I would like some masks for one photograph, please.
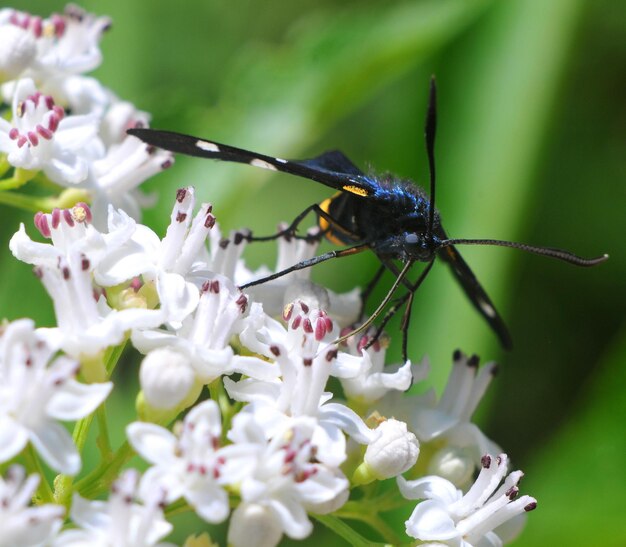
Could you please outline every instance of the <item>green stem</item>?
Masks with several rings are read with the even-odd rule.
[[[49,484],[46,479],[43,468],[40,461],[31,444],[29,443],[23,453],[26,463],[26,468],[30,473],[34,472],[40,476],[40,480],[35,497],[35,503],[38,504],[52,503],[54,500],[54,494]]]
[[[0,192],[0,203],[4,204],[33,213],[47,210],[48,202],[48,198],[37,198],[33,196],[11,192]]]
[[[76,483],[76,489],[84,497],[91,499],[108,490],[113,481],[118,477],[120,470],[134,454],[133,450],[126,441],[112,456],[108,461],[102,461],[93,471]]]
[[[360,511],[345,511],[341,509],[334,513],[336,518],[356,520],[363,522],[369,526],[382,536],[387,542],[393,545],[399,545],[401,542],[395,531],[375,512],[363,512],[362,506]]]
[[[0,181],[0,191],[13,190],[22,187],[36,176],[37,171],[32,171],[16,168],[13,176],[6,179]]]
[[[1,156],[0,154],[0,177],[4,176],[9,169],[11,168],[11,164],[9,163],[6,155],[2,154]]]
[[[98,423],[99,434],[96,443],[99,449],[103,461],[109,461],[113,453],[111,446],[109,433],[108,432],[108,423],[106,415],[106,409],[104,401],[96,411],[96,415]]]
[[[382,546],[388,544],[373,542],[365,538],[340,519],[332,515],[323,515],[313,514],[310,516],[328,528],[340,537],[347,541],[350,545],[358,547],[365,547],[378,545]]]

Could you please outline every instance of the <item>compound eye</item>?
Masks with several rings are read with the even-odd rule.
[[[419,239],[416,233],[409,233],[405,235],[405,244],[413,246],[418,244],[419,240]]]

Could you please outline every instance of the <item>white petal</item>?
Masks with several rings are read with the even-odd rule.
[[[312,532],[313,526],[309,520],[306,512],[302,506],[294,499],[287,499],[282,501],[270,500],[269,504],[278,516],[281,522],[283,529],[288,536],[293,539],[302,539],[308,536]]]
[[[53,421],[44,421],[37,429],[31,431],[30,440],[38,452],[44,460],[51,468],[64,474],[71,475],[77,474],[81,466],[80,456],[73,442],[72,438],[64,427]]]
[[[88,384],[84,384],[72,379],[68,379],[64,384],[51,398],[46,408],[46,412],[50,416],[60,420],[77,420],[82,418],[94,411],[106,398],[114,386],[111,382]]]
[[[166,465],[171,465],[176,461],[175,452],[177,441],[176,437],[168,430],[155,424],[144,422],[133,422],[126,427],[126,434],[130,443],[137,452],[147,461],[153,464]]]
[[[448,540],[459,536],[460,535],[455,526],[454,521],[444,507],[439,502],[428,500],[418,504],[410,517],[406,522],[406,533],[412,537],[423,540]]]
[[[338,426],[348,435],[358,442],[364,444],[369,443],[375,436],[370,428],[368,428],[360,417],[353,410],[342,404],[334,403],[329,403],[322,406],[319,413],[320,420],[328,421]]]
[[[455,502],[462,498],[462,492],[455,487],[452,483],[440,477],[434,476],[428,476],[412,481],[407,481],[401,476],[397,476],[397,483],[401,493],[405,498],[413,500],[416,499],[436,499],[446,504],[450,504]]]
[[[28,431],[8,415],[4,415],[0,417],[0,462],[5,462],[9,460],[19,453],[28,442]]]
[[[157,282],[157,289],[162,307],[166,311],[168,321],[181,321],[191,313],[197,307],[199,300],[199,291],[193,284],[186,281],[180,274],[168,273],[163,272],[159,276]]]
[[[206,521],[212,523],[219,523],[226,519],[230,510],[228,500],[228,496],[225,491],[216,485],[202,484],[202,488],[197,488],[187,492],[185,496],[186,500],[192,505],[199,516]]]

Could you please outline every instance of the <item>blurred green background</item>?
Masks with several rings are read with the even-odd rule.
[[[589,271],[509,249],[471,247],[461,250],[510,327],[516,348],[503,354],[489,329],[470,307],[445,266],[438,264],[415,298],[409,350],[413,360],[430,355],[436,388],[443,387],[455,347],[501,363],[500,373],[481,409],[480,423],[526,473],[523,489],[540,501],[518,545],[626,545],[626,520],[622,496],[626,481],[626,348],[625,309],[626,159],[626,10],[623,3],[606,0],[440,0],[404,2],[313,0],[230,1],[94,0],[81,3],[87,10],[113,17],[113,27],[102,43],[104,62],[95,74],[107,87],[153,115],[153,126],[190,133],[272,155],[308,158],[330,148],[342,149],[357,164],[424,182],[428,178],[422,135],[429,77],[436,73],[439,88],[438,173],[437,204],[449,236],[506,239],[569,249],[586,257],[609,252],[611,261]],[[307,181],[248,168],[180,157],[174,167],[145,186],[160,195],[158,206],[146,213],[145,221],[163,234],[176,187],[195,184],[202,199],[214,202],[214,210],[224,229],[247,226],[259,234],[272,234],[276,224],[329,195],[328,188]],[[26,216],[3,209],[0,312],[8,317],[33,316],[41,326],[52,323],[51,306],[36,280],[27,275],[30,268],[11,259],[5,243]],[[337,291],[364,284],[378,266],[373,256],[359,256],[319,266],[312,277]],[[63,1],[15,1],[11,6],[45,15],[64,6]],[[274,249],[271,244],[253,246],[247,256],[253,265],[273,261]],[[399,336],[389,352],[389,362],[399,359]],[[397,334],[397,321],[388,330]]]

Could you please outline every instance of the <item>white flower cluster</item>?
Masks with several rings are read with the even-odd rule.
[[[470,421],[495,372],[495,364],[478,367],[478,359],[456,351],[449,383],[439,400],[432,391],[413,397],[404,392],[428,376],[429,363],[385,366],[387,338],[369,330],[336,343],[362,320],[359,290],[337,295],[311,282],[308,268],[241,291],[239,287],[315,255],[320,234],[278,236],[279,252],[274,272],[265,267],[251,272],[241,257],[250,235],[244,230],[222,237],[210,204],[196,205],[193,187],[178,190],[166,235],[162,238],[138,221],[141,203],[136,188],[143,180],[171,164],[173,158],[126,135],[125,129],[147,124],[147,117],[83,74],[100,63],[99,38],[110,22],[70,6],[63,14],[44,19],[8,9],[0,10],[0,93],[11,107],[9,119],[0,119],[0,151],[14,170],[4,189],[41,176],[63,188],[81,189],[94,205],[74,200],[72,206],[34,215],[39,242],[21,225],[8,245],[15,258],[32,265],[53,302],[56,325],[39,329],[27,318],[0,326],[0,464],[13,464],[0,479],[0,545],[83,545],[160,546],[173,528],[168,513],[189,510],[211,525],[230,519],[227,542],[233,546],[275,546],[284,535],[299,540],[311,535],[315,517],[339,533],[349,525],[339,521],[343,514],[368,522],[379,539],[392,543],[385,526],[375,527],[390,498],[365,485],[396,478],[394,505],[422,499],[406,522],[406,534],[430,545],[471,546],[502,545],[536,504],[533,498],[518,495],[519,470],[507,475],[508,457]],[[138,373],[137,419],[126,426],[127,443],[115,451],[108,440],[105,401],[114,387],[110,377],[126,344],[144,355]],[[98,421],[101,462],[91,469],[82,453],[92,421]],[[135,452],[149,465],[143,476],[133,469],[120,472]],[[42,475],[41,462],[59,474],[51,486]],[[59,421],[78,421],[72,436]],[[355,489],[363,489],[346,510],[346,503]],[[95,500],[108,492],[108,501]]]
[[[115,204],[137,219],[140,214],[140,206],[146,199],[136,188],[148,178],[171,165],[173,160],[170,153],[148,148],[136,138],[126,135],[127,128],[147,126],[149,117],[129,103],[121,100],[97,80],[83,74],[96,68],[101,63],[100,38],[110,25],[108,17],[96,17],[71,4],[64,12],[45,19],[9,8],[0,9],[0,99],[11,107],[10,119],[0,118],[0,152],[7,154],[8,163],[21,173],[15,177],[16,185],[29,179],[29,172],[42,172],[48,180],[62,187],[82,190],[92,199],[97,218],[105,219],[108,204]]]

